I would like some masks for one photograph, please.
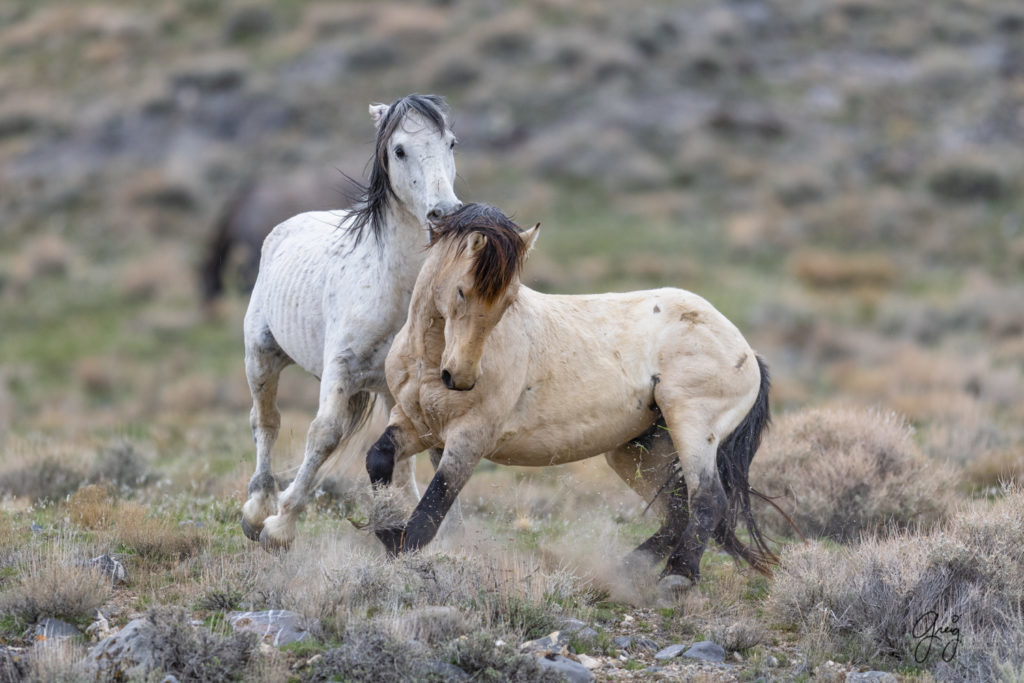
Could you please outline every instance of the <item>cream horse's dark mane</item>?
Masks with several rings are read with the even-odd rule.
[[[526,255],[526,245],[520,237],[521,229],[500,210],[487,204],[470,203],[432,224],[430,246],[442,244],[452,245],[457,250],[455,256],[461,255],[466,245],[465,237],[476,231],[487,237],[485,244],[474,256],[473,271],[475,290],[486,303],[494,303],[521,271]]]

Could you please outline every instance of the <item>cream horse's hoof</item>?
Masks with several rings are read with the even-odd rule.
[[[660,607],[673,607],[677,605],[679,600],[689,589],[695,585],[692,580],[681,575],[672,574],[664,577],[657,583],[657,602]]]

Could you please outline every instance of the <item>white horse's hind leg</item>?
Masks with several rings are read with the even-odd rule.
[[[268,331],[259,344],[247,344],[245,364],[247,379],[253,400],[253,405],[250,414],[250,423],[257,453],[256,469],[248,485],[248,498],[243,507],[241,523],[244,533],[252,540],[258,540],[265,519],[273,513],[276,505],[277,485],[272,473],[271,452],[280,430],[280,415],[276,403],[276,397],[280,372],[292,362],[276,344]]]

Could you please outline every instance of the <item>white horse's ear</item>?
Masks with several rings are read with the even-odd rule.
[[[487,241],[487,237],[482,232],[470,232],[467,243],[468,249],[470,253],[474,253],[483,248]]]
[[[526,253],[529,253],[533,248],[539,234],[540,222],[537,222],[533,227],[526,231],[520,233],[520,237],[524,243],[526,249]]]
[[[368,110],[376,128],[379,128],[380,125],[387,113],[389,108],[389,105],[377,103],[370,103]]]

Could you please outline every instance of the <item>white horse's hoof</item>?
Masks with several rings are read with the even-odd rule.
[[[247,538],[254,542],[259,542],[261,534],[264,528],[262,524],[256,525],[251,524],[243,513],[241,517],[241,525],[243,532]]]
[[[265,518],[263,528],[259,535],[259,543],[264,550],[275,554],[287,551],[292,544],[296,535],[295,524],[281,519],[280,514]]]
[[[691,579],[680,575],[672,574],[664,577],[658,582],[657,589],[657,600],[660,607],[673,607],[677,605],[679,600],[685,592],[695,585]]]

